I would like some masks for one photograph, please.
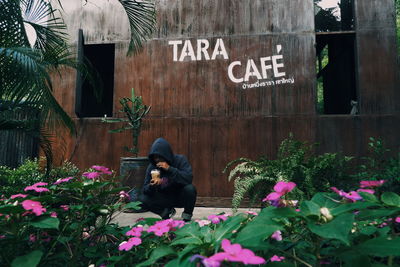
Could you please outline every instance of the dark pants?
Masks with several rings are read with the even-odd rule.
[[[195,187],[191,184],[184,186],[175,188],[172,190],[164,192],[155,192],[151,195],[145,194],[140,195],[139,199],[143,204],[143,208],[147,209],[161,216],[162,216],[166,208],[169,209],[177,207],[178,208],[184,208],[183,212],[192,215],[194,208],[196,200],[197,192]]]

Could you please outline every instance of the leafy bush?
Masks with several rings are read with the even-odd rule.
[[[80,171],[75,165],[69,162],[65,161],[61,166],[55,167],[46,176],[46,170],[41,167],[41,161],[45,159],[36,159],[32,160],[28,159],[20,166],[18,168],[12,169],[6,166],[0,166],[0,189],[1,187],[0,195],[9,195],[16,194],[27,186],[31,185],[40,181],[44,181],[50,183],[55,181],[61,177],[61,178],[78,175]]]
[[[236,266],[240,264],[264,264],[268,266],[367,266],[397,266],[400,262],[400,195],[383,191],[381,186],[385,181],[361,181],[359,190],[347,192],[334,188],[335,193],[317,193],[310,200],[304,199],[296,208],[290,198],[296,195],[294,182],[280,182],[274,186],[274,191],[265,197],[267,207],[258,214],[253,211],[232,216],[225,214],[211,215],[206,219],[188,223],[171,219],[166,220],[148,219],[141,220],[128,227],[120,227],[112,221],[118,211],[136,207],[137,203],[126,204],[122,197],[126,196],[107,168],[100,166],[92,166],[92,170],[79,176],[60,179],[51,184],[41,182],[28,186],[23,193],[0,200],[0,261],[2,266],[132,266],[222,266]]]
[[[0,261],[2,266],[36,266],[40,261],[40,266],[87,266],[91,263],[100,264],[96,261],[105,261],[109,254],[117,250],[118,240],[123,237],[123,229],[112,223],[116,211],[121,210],[125,203],[120,196],[124,196],[121,192],[124,188],[119,187],[117,180],[107,168],[100,166],[93,166],[92,171],[86,172],[79,176],[62,178],[53,183],[39,182],[28,186],[17,194],[5,198],[0,201]],[[138,203],[124,205],[128,208],[134,208]]]
[[[368,143],[368,147],[370,152],[370,156],[361,158],[361,163],[358,167],[358,172],[354,176],[355,179],[360,180],[370,179],[373,180],[385,180],[386,182],[383,187],[385,191],[387,190],[395,192],[400,193],[400,152],[397,153],[397,156],[390,156],[390,149],[386,148],[384,143],[381,139],[377,138],[370,137],[370,142]]]
[[[237,209],[242,201],[246,196],[250,196],[251,204],[258,203],[265,194],[270,191],[276,182],[281,180],[294,181],[297,185],[297,199],[309,198],[319,191],[328,190],[332,184],[336,185],[346,190],[354,186],[356,177],[350,176],[350,163],[351,157],[346,157],[339,153],[326,153],[322,155],[313,155],[314,145],[308,145],[307,143],[295,140],[291,134],[289,138],[283,141],[280,146],[276,160],[272,160],[262,157],[255,161],[249,159],[243,158],[230,162],[224,170],[224,173],[235,164],[237,165],[230,172],[228,179],[230,181],[234,178],[234,194],[232,202],[233,209]]]

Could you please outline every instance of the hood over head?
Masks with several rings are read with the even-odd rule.
[[[154,142],[151,147],[148,157],[151,163],[155,165],[153,158],[156,155],[160,156],[166,160],[169,165],[172,165],[174,161],[174,155],[171,147],[167,140],[163,138],[159,138],[154,141]]]

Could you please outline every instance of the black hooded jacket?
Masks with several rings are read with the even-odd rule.
[[[157,138],[154,142],[151,147],[148,157],[150,161],[150,163],[146,171],[146,175],[143,188],[143,192],[146,194],[150,194],[160,190],[161,191],[172,191],[186,185],[191,184],[193,178],[191,165],[189,163],[187,159],[184,155],[175,155],[168,141],[162,138]],[[160,156],[165,159],[170,166],[167,172],[161,169],[160,177],[163,178],[163,184],[158,186],[156,185],[152,186],[150,185],[151,175],[151,170],[157,169],[156,163],[154,162],[153,157],[156,155]]]

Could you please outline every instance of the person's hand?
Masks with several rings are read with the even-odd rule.
[[[166,171],[168,170],[170,166],[169,165],[167,162],[158,162],[156,165],[157,167],[162,169]]]
[[[152,178],[150,182],[150,185],[161,185],[162,181],[162,179],[160,178]]]

